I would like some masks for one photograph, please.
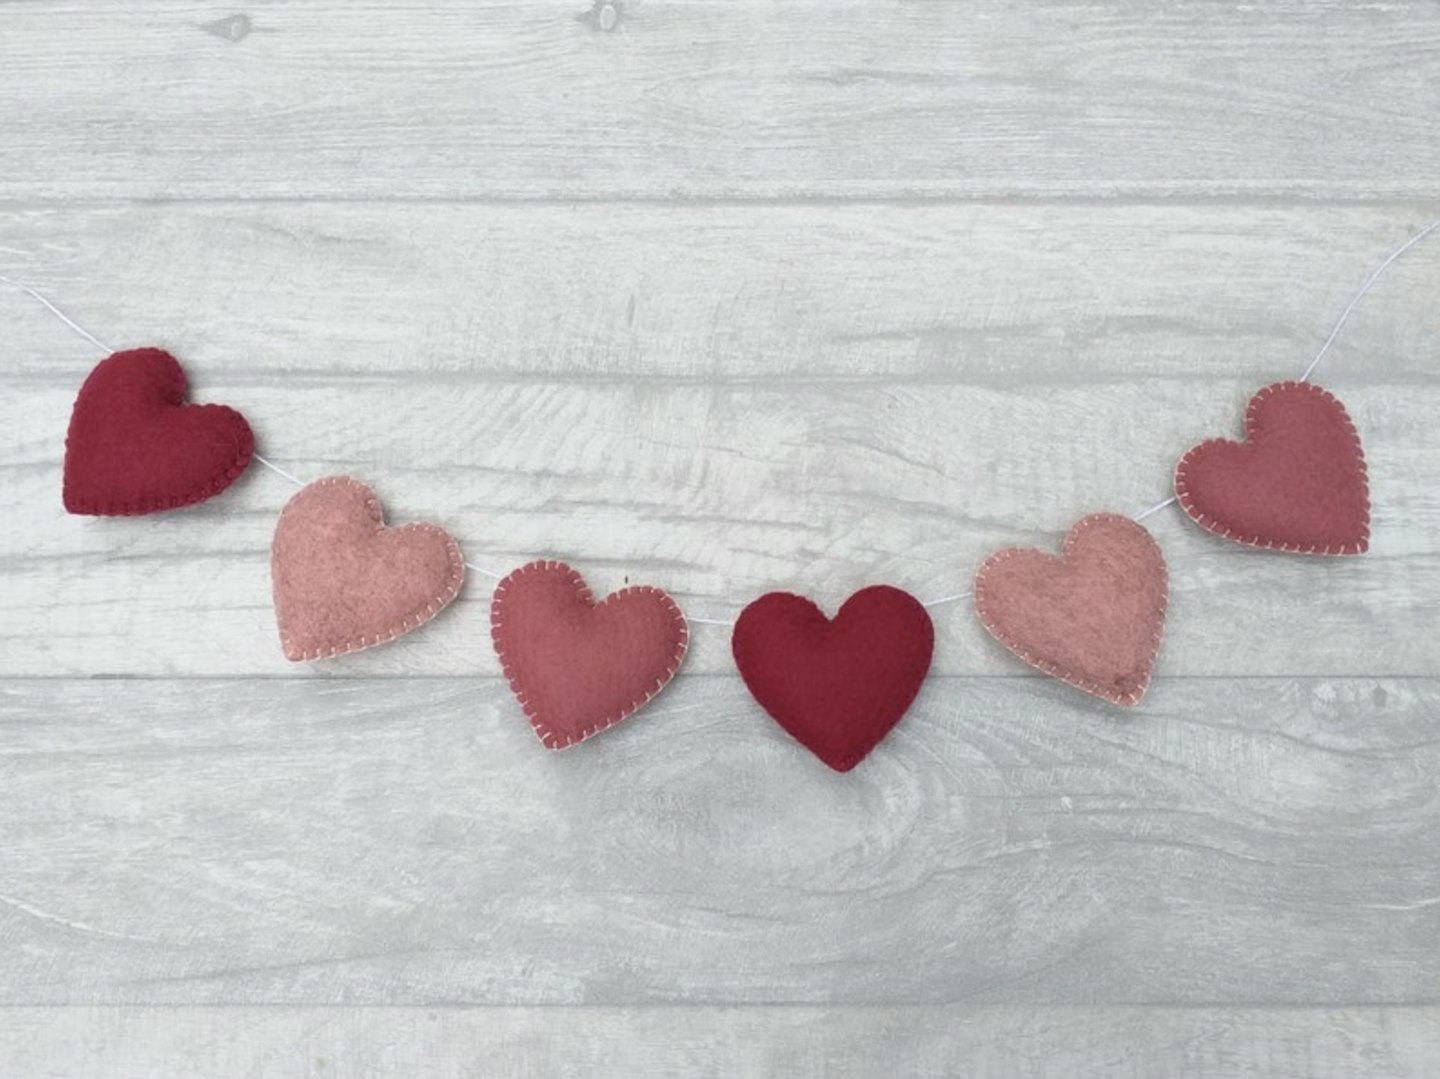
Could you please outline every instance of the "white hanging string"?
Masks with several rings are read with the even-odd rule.
[[[1342,329],[1359,303],[1392,264],[1414,246],[1440,227],[1440,219],[1436,219],[1420,230],[1391,252],[1371,273],[1346,305],[1321,347],[1296,381],[1307,382],[1338,337]],[[1173,495],[1134,516],[1134,520],[1142,521],[1153,514],[1177,502],[1177,497]]]
[[[1426,226],[1397,248],[1371,273],[1362,286],[1346,306],[1319,351],[1301,375],[1298,381],[1307,382],[1313,372],[1327,353],[1361,299],[1369,292],[1390,265],[1430,234],[1440,227],[1440,218]]]
[[[114,350],[99,340],[72,319],[46,297],[28,285],[4,275],[0,275],[0,281],[17,288],[35,299],[78,335],[95,345],[108,355]]]
[[[302,487],[306,486],[305,482],[279,466],[257,453],[252,453],[252,458],[256,461],[279,475],[298,487]]]
[[[1173,495],[1165,500],[1136,515],[1133,519],[1138,522],[1167,507],[1177,502],[1177,497]]]
[[[970,592],[964,592],[941,597],[926,601],[922,601],[922,606],[929,608],[937,607],[968,598],[973,594]]]
[[[19,289],[40,303],[63,323],[81,337],[98,347],[102,352],[109,354],[114,351],[110,346],[101,341],[72,319],[62,310],[37,290],[19,281],[5,275],[0,275],[0,281]],[[262,455],[252,452],[252,459],[299,488],[306,486],[306,482]],[[465,561],[467,568],[495,580],[502,580],[504,575]],[[697,618],[689,621],[702,621]]]
[[[505,575],[493,571],[465,561],[464,565],[469,569],[497,581],[503,580]],[[698,621],[695,619],[688,619],[688,621]]]
[[[1391,252],[1371,273],[1347,304],[1319,350],[1297,380],[1306,382],[1326,355],[1360,301],[1394,262],[1440,227],[1440,218],[1424,227]],[[24,283],[1,274],[0,281],[22,291],[40,303],[75,333],[108,354],[115,351],[77,323],[44,295]],[[297,487],[305,487],[306,482],[265,457],[255,452],[253,459]],[[923,607],[931,608],[953,603],[969,597],[971,593],[967,591],[922,602]],[[1141,521],[1177,502],[1176,496],[1172,496],[1134,516],[1134,520]],[[734,621],[691,617],[686,615],[688,623],[733,628]],[[502,580],[505,575],[465,561],[468,569],[495,580]]]

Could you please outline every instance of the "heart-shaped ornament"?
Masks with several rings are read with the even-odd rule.
[[[510,573],[497,587],[492,603],[492,640],[510,686],[543,746],[557,751],[582,742],[635,713],[667,685],[682,662],[688,646],[688,625],[674,600],[658,588],[637,585],[616,591],[597,604],[580,574],[562,562],[548,560],[529,563]]]
[[[293,661],[333,657],[391,641],[432,619],[454,600],[464,580],[464,563],[456,540],[438,525],[414,523],[395,528],[385,528],[380,502],[369,487],[347,476],[333,476],[311,482],[290,499],[280,515],[274,535],[271,561],[275,610],[284,654]]]
[[[1363,553],[1369,546],[1369,497],[1367,471],[1359,435],[1344,406],[1331,393],[1310,383],[1289,381],[1265,386],[1250,399],[1245,418],[1244,442],[1215,438],[1195,446],[1180,461],[1175,474],[1175,491],[1182,509],[1200,526],[1224,538],[1252,546],[1303,554],[1350,555]]]
[[[975,601],[980,620],[993,637],[1027,663],[1064,682],[1118,704],[1135,705],[1146,691],[1159,649],[1168,600],[1168,575],[1162,551],[1147,530],[1129,517],[1100,512],[1080,519],[1069,531],[1060,557],[1035,549],[1011,548],[995,553],[982,565],[975,582]]]
[[[780,591],[762,596],[744,608],[733,630],[732,652],[740,674],[753,697],[780,726],[834,770],[844,772],[854,768],[893,729],[913,702],[929,670],[933,649],[933,625],[925,607],[910,594],[888,585],[865,587],[846,600],[832,621],[808,598]]]
[[[71,514],[108,516],[141,515],[195,504],[222,492],[246,469],[253,454],[253,434],[242,414],[226,406],[186,404],[187,382],[178,360],[158,348],[118,351],[100,362],[90,373],[76,397],[67,435],[63,479],[63,503]]]

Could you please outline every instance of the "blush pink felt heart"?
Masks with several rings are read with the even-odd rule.
[[[290,499],[279,517],[272,545],[272,573],[275,610],[284,654],[293,661],[332,657],[391,641],[429,621],[454,600],[464,580],[464,564],[458,544],[448,532],[433,524],[409,524],[396,528],[385,528],[380,504],[372,489],[346,476],[336,476],[312,482]]]
[[[655,587],[637,586],[616,591],[597,604],[580,574],[558,561],[536,561],[511,572],[497,587],[492,603],[492,641],[510,685],[538,737],[547,748],[560,750],[588,739],[638,711],[671,680],[685,655],[689,638],[687,622],[671,597]]]
[[[1119,704],[1136,704],[1146,691],[1160,644],[1168,598],[1168,576],[1163,554],[1151,535],[1137,522],[1115,514],[1101,513],[1083,517],[1068,532],[1060,558],[1039,550],[1015,548],[998,551],[985,562],[975,580],[975,603],[983,625],[999,642],[1029,664],[1066,683]]]
[[[192,505],[222,492],[245,470],[253,454],[253,434],[242,414],[226,406],[187,404],[187,382],[178,360],[160,349],[148,348],[117,352],[100,362],[90,373],[76,398],[67,435],[63,479],[63,503],[69,513],[88,515],[139,515]]]
[[[1244,442],[1213,438],[1193,448],[1180,460],[1175,477],[1176,495],[1183,509],[1200,526],[1225,538],[1248,545],[1303,554],[1350,555],[1363,553],[1369,545],[1369,499],[1367,471],[1358,432],[1342,404],[1330,393],[1308,382],[1283,382],[1264,387],[1251,398],[1246,413]]]

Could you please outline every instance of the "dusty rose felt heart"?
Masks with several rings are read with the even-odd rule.
[[[975,581],[975,602],[982,624],[999,642],[1029,664],[1062,681],[1121,705],[1136,704],[1146,691],[1160,644],[1168,598],[1168,578],[1164,555],[1148,531],[1128,517],[1099,512],[1080,519],[1069,531],[1060,557],[1035,549],[1011,548],[993,554],[982,566]]]
[[[380,503],[371,488],[347,476],[334,476],[312,482],[291,498],[279,517],[272,545],[272,573],[275,610],[284,654],[294,662],[336,656],[387,642],[427,623],[454,600],[464,580],[464,562],[453,536],[437,525],[414,523],[395,528],[385,528]]]
[[[559,561],[545,560],[525,564],[502,580],[492,598],[492,640],[510,686],[539,739],[548,749],[561,750],[592,737],[636,712],[665,687],[680,666],[689,644],[688,626],[679,608],[668,594],[652,586],[635,586],[616,591],[597,604],[579,572]]]
[[[68,513],[88,515],[139,515],[196,504],[221,492],[245,470],[253,454],[253,434],[242,414],[223,405],[188,405],[186,378],[176,358],[159,349],[149,348],[116,352],[95,366],[77,394],[67,434],[63,481],[63,501]]]
[[[762,596],[744,608],[733,630],[732,649],[735,662],[751,694],[779,725],[834,770],[845,772],[855,767],[893,729],[913,702],[928,672],[933,650],[933,625],[922,603],[900,589],[878,584],[854,593],[831,621],[816,604],[801,595],[777,592]]]
[[[1310,383],[1290,381],[1264,387],[1253,396],[1246,411],[1244,442],[1215,438],[1193,447],[1178,463],[1174,487],[1183,510],[1200,526],[1227,539],[1249,545],[1303,554],[1350,555],[1363,553],[1369,545],[1369,497],[1367,471],[1359,435],[1343,405],[1330,393]]]

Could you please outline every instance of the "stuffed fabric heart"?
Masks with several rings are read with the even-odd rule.
[[[432,619],[454,600],[464,580],[464,564],[458,544],[448,532],[433,524],[409,524],[396,528],[385,528],[380,503],[371,489],[348,476],[335,476],[312,482],[291,498],[280,515],[272,545],[272,573],[275,610],[284,654],[293,661],[332,657],[391,641]]]
[[[1358,433],[1343,405],[1329,392],[1307,382],[1283,382],[1264,387],[1252,397],[1246,412],[1244,442],[1213,438],[1191,449],[1180,461],[1175,476],[1176,495],[1184,511],[1202,527],[1225,538],[1248,545],[1304,554],[1349,555],[1364,553],[1369,543],[1369,499],[1367,470]]]
[[[911,594],[882,584],[865,588],[848,598],[832,621],[808,598],[788,593],[768,593],[744,608],[733,630],[732,651],[738,668],[751,694],[778,724],[835,771],[852,770],[893,729],[913,702],[929,669],[933,650],[933,625],[926,610]]]
[[[492,603],[492,641],[510,685],[537,736],[548,749],[560,750],[584,741],[635,713],[668,684],[685,656],[689,638],[687,622],[676,603],[664,591],[648,586],[625,587],[597,604],[580,574],[560,561],[536,561],[511,572],[497,587]]]
[[[68,513],[86,515],[141,515],[195,504],[222,492],[246,469],[253,452],[253,434],[243,415],[226,406],[186,404],[186,376],[173,356],[156,348],[116,352],[95,366],[78,393],[67,433],[62,497]]]
[[[1163,553],[1148,532],[1136,522],[1118,515],[1100,512],[1080,519],[1069,531],[1060,557],[1034,549],[1011,548],[993,554],[983,565],[975,581],[975,602],[982,624],[1004,646],[1031,665],[1064,682],[1119,704],[1137,704],[1147,688],[1160,644],[1168,598],[1168,577]]]

